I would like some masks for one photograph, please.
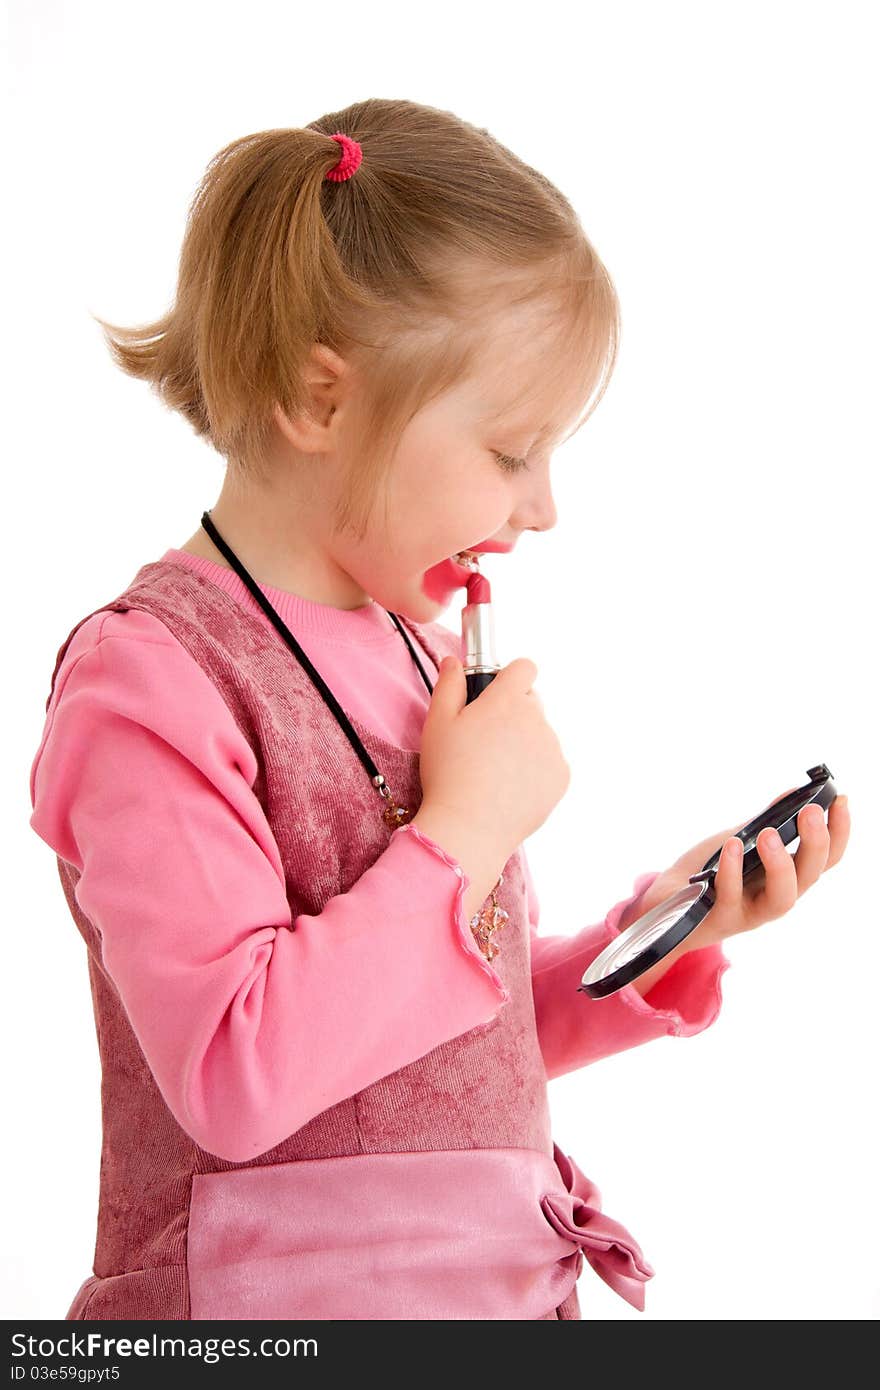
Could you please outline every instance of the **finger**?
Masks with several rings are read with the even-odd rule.
[[[756,842],[758,852],[765,870],[765,880],[764,887],[753,900],[752,909],[764,921],[774,919],[789,911],[797,900],[798,890],[797,874],[792,856],[788,853],[777,832],[769,827],[760,832]]]
[[[715,878],[714,892],[716,905],[724,909],[739,909],[742,898],[743,880],[742,876],[743,848],[742,842],[734,835],[724,844]]]
[[[847,797],[838,795],[830,805],[829,814],[830,847],[825,869],[832,867],[840,860],[846,848],[850,834],[851,823]]]
[[[798,896],[817,881],[826,866],[831,846],[831,839],[822,808],[816,803],[803,807],[797,816],[797,828],[800,842],[794,860],[797,882]]]
[[[792,786],[782,793],[759,814],[764,815],[774,806],[776,806],[794,791],[800,790],[800,786]],[[722,833],[725,837],[743,829],[755,817],[749,817],[748,819]],[[842,854],[847,840],[844,839],[840,852]],[[845,803],[846,798],[837,797],[836,801],[844,801]],[[831,862],[836,862],[836,860],[830,860],[826,867],[830,867]],[[832,844],[832,852],[833,850],[833,842]]]

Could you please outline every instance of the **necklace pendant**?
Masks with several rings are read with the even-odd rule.
[[[411,818],[411,813],[409,809],[401,806],[397,806],[390,802],[384,809],[382,813],[382,817],[385,824],[393,830],[408,822]]]
[[[492,934],[500,929],[509,918],[509,914],[498,904],[497,892],[503,881],[503,875],[501,875],[486,904],[471,920],[469,925],[482,954],[491,962],[500,950],[492,939]]]
[[[383,776],[380,772],[372,780],[385,802],[382,814],[383,822],[393,830],[408,822],[411,818],[411,812],[408,808],[397,805]]]

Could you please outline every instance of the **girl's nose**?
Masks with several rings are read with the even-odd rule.
[[[551,529],[557,524],[558,516],[550,484],[549,471],[545,469],[533,474],[531,479],[526,483],[514,513],[509,520],[510,529],[518,532],[524,530],[542,531]]]

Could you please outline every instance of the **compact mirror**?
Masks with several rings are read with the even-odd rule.
[[[633,923],[604,949],[585,972],[578,990],[594,998],[602,998],[614,993],[637,978],[665,956],[696,928],[715,903],[714,884],[723,844],[686,885]],[[808,783],[773,802],[735,834],[743,841],[743,881],[763,875],[764,869],[756,844],[759,831],[769,826],[776,827],[785,846],[799,839],[797,817],[803,807],[814,802],[826,810],[837,796],[827,765],[821,764],[807,770]]]

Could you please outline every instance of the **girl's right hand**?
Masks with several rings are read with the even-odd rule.
[[[490,825],[508,854],[543,824],[569,787],[571,774],[557,736],[545,718],[540,697],[532,687],[538,668],[528,658],[518,658],[502,669],[473,702],[466,704],[467,687],[462,661],[447,657],[441,665],[422,733],[420,760],[423,806],[440,810],[468,824]]]

